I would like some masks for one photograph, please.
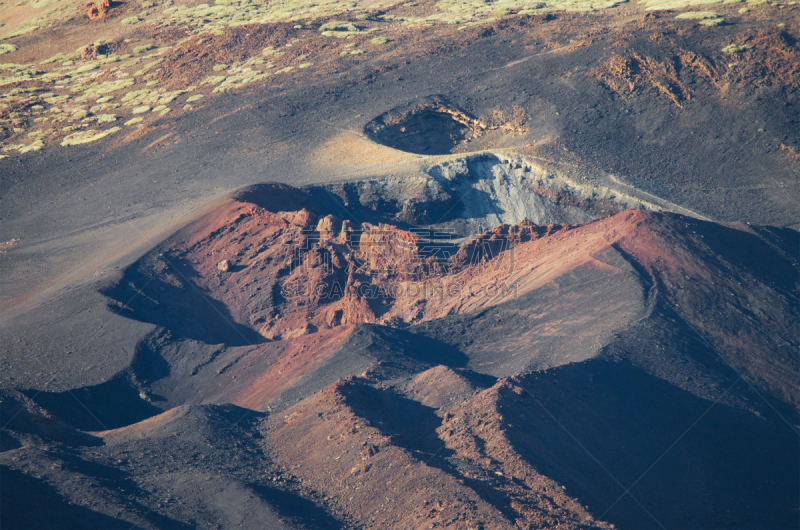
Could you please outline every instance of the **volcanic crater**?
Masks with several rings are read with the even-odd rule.
[[[741,225],[724,226],[663,211],[662,205],[612,187],[575,180],[513,150],[473,148],[490,145],[524,125],[520,116],[491,120],[477,118],[439,96],[381,114],[365,126],[364,134],[387,147],[427,157],[419,170],[296,187],[271,182],[242,188],[156,246],[101,289],[114,313],[153,326],[138,344],[129,367],[105,383],[59,392],[27,391],[5,397],[28,411],[16,420],[16,430],[90,446],[101,444],[115,458],[145,436],[150,440],[195,427],[212,446],[229,442],[223,425],[255,434],[231,453],[268,469],[269,485],[251,474],[230,480],[296,520],[304,499],[318,499],[307,507],[324,526],[358,522],[414,528],[430,524],[502,528],[552,526],[641,528],[663,520],[672,525],[716,527],[723,513],[740,521],[783,524],[791,520],[796,494],[797,442],[773,424],[753,430],[754,418],[794,417],[800,396],[789,374],[797,374],[797,330],[782,317],[799,300],[790,279],[799,267],[789,248],[798,243],[797,232]],[[743,510],[735,494],[696,503],[675,486],[672,473],[660,473],[636,487],[634,496],[614,500],[614,476],[635,480],[631,459],[642,464],[709,400],[720,404],[708,424],[725,424],[746,438],[709,444],[709,432],[687,444],[681,454],[696,466],[688,476],[694,490],[756,480],[762,485],[763,508]],[[715,456],[760,446],[773,449],[733,474]],[[612,467],[605,478],[563,432],[595,439],[591,451]],[[659,442],[621,454],[614,446],[640,436],[632,421],[642,422]],[[404,504],[376,520],[368,508],[391,496]],[[618,413],[620,400],[635,399],[633,388],[647,401],[633,409],[634,421]],[[787,337],[784,345],[773,345],[770,364],[756,362],[768,336]],[[419,478],[444,495],[438,505],[428,505]],[[587,435],[598,428],[618,433],[607,438]],[[679,517],[673,515],[675,505],[692,506]],[[232,418],[255,411],[246,425]],[[736,292],[740,303],[732,306],[726,292]],[[765,404],[756,388],[772,396]]]
[[[518,138],[535,139],[537,123],[520,107],[478,115],[437,94],[388,110],[347,134],[399,164],[297,187],[273,182],[243,187],[220,200],[98,287],[111,313],[144,328],[126,367],[101,383],[59,390],[43,388],[2,391],[0,403],[9,428],[1,430],[3,489],[33,492],[52,507],[41,515],[40,527],[90,517],[97,527],[191,527],[198,523],[304,528],[652,528],[792,527],[797,517],[798,422],[800,333],[796,325],[800,237],[791,229],[737,223],[719,224],[606,174],[592,180],[553,168]],[[72,506],[86,480],[98,490],[97,512]],[[5,521],[24,526],[16,495],[4,494]]]

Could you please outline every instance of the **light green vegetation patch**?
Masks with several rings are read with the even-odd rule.
[[[206,78],[201,84],[201,85],[212,84],[216,84],[220,83],[226,79],[226,76],[219,76],[211,75]]]
[[[186,90],[180,90],[164,92],[156,90],[141,89],[128,92],[121,100],[123,104],[134,107],[132,112],[135,114],[143,113],[149,111],[151,107],[156,106],[169,104],[183,94],[187,92]]]
[[[213,71],[218,72],[222,71],[228,68],[228,65],[224,64],[218,64],[213,67]]]
[[[92,129],[76,132],[69,135],[63,139],[60,145],[64,147],[74,145],[90,143],[101,139],[120,130],[120,127],[113,127],[104,131]]]
[[[233,70],[240,70],[232,75],[225,77],[212,92],[217,93],[225,92],[240,86],[267,78],[271,75],[269,72],[264,72],[257,70],[237,68]],[[287,67],[290,69],[293,67]]]
[[[324,35],[326,31],[327,32],[342,32],[346,33],[351,32],[357,32],[361,29],[351,22],[347,21],[329,21],[329,22],[322,24],[319,29]]]
[[[145,65],[139,70],[132,75],[136,76],[140,76],[144,75],[163,61],[163,59],[157,59],[157,60],[149,63]]]
[[[30,33],[60,20],[65,20],[71,18],[70,15],[76,11],[76,7],[70,2],[59,7],[46,11],[40,16],[23,22],[8,34],[2,38],[7,39]]]
[[[63,53],[57,53],[57,54],[48,59],[44,60],[39,63],[41,65],[45,65],[60,61],[66,58],[66,55]]]
[[[267,21],[292,20],[298,20],[314,16],[318,17],[331,16],[348,10],[357,8],[357,2],[351,1],[327,0],[273,0],[269,5],[269,10],[264,18]]]
[[[752,48],[752,45],[738,45],[733,43],[721,49],[722,52],[730,54],[738,54],[742,52]]]
[[[41,28],[49,25],[50,21],[44,18],[36,18],[22,23],[14,29],[11,33],[7,34],[4,38],[7,39],[33,32]]]
[[[710,11],[693,11],[679,14],[675,17],[676,19],[687,20],[697,20],[714,19],[722,17],[719,13]]]
[[[84,73],[99,68],[99,66],[96,62],[92,61],[85,64],[74,70],[75,73]]]
[[[425,17],[430,21],[439,21],[449,23],[459,23],[468,22],[478,18],[504,16],[516,11],[522,14],[533,14],[548,13],[557,11],[580,12],[588,12],[616,7],[628,0],[497,0],[493,1],[475,0],[441,0],[435,4],[443,13]]]
[[[3,148],[4,151],[16,151],[22,154],[39,151],[44,148],[44,144],[41,139],[37,139],[30,144],[15,144],[9,145]]]
[[[723,18],[719,17],[721,18],[716,18],[701,20],[699,23],[706,26],[712,27],[721,26],[726,24],[726,22]]]
[[[276,50],[274,47],[270,46],[261,51],[263,56],[276,57],[276,58],[281,57],[285,55],[285,52]]]
[[[0,55],[2,55],[16,51],[18,49],[15,45],[11,44],[4,43],[0,43]]]
[[[126,126],[131,126],[142,122],[144,118],[140,117],[135,117],[123,123]]]
[[[135,83],[133,79],[123,79],[116,81],[109,81],[101,83],[99,87],[95,90],[96,94],[109,94],[119,90],[121,90],[131,86]]]
[[[37,139],[32,143],[25,147],[18,149],[18,152],[23,153],[35,152],[40,150],[44,148],[44,144],[41,139]]]
[[[41,9],[57,3],[60,0],[34,0],[32,1],[24,1],[16,3],[18,6],[22,6],[26,5],[33,8],[37,9]]]
[[[644,0],[638,3],[649,11],[662,10],[669,10],[682,9],[688,7],[700,5],[717,4],[722,3],[723,0]]]
[[[41,87],[37,92],[0,92],[0,105],[24,98],[38,97],[40,102],[14,113],[0,125],[15,132],[10,141],[23,146],[15,135],[48,129],[47,138],[70,145],[93,141],[112,133],[101,129],[104,123],[134,125],[143,120],[136,115],[166,114],[176,98],[194,89],[169,92],[159,89],[160,55],[169,50],[165,47],[155,50],[154,46],[132,38],[124,40],[131,45],[132,53],[99,55],[85,62],[81,56],[90,45],[84,45],[69,53],[59,53],[37,65],[6,65],[6,70],[0,73],[0,86],[9,85],[16,91],[20,81],[38,81]],[[198,33],[222,33],[228,27],[252,23],[268,24],[277,21],[312,19],[307,22],[293,23],[309,29],[317,27],[313,19],[325,16],[328,21],[319,29],[347,38],[379,31],[378,27],[368,27],[366,23],[336,20],[336,14],[344,12],[361,20],[370,20],[365,14],[386,6],[395,5],[397,0],[369,4],[361,7],[353,0],[221,0],[195,6],[174,5],[172,0],[150,4],[149,0],[139,5],[148,12],[111,23],[155,22],[165,26],[187,24]],[[200,85],[212,85],[215,93],[232,90],[275,74],[314,67],[313,57],[300,55],[292,59],[292,65],[278,70],[272,60],[295,52],[277,45],[263,50],[262,54],[228,65],[218,65]],[[31,31],[52,23],[57,15],[69,12],[60,1],[59,6],[19,30]],[[500,2],[517,6],[521,0],[499,0],[487,4],[490,8]],[[372,44],[378,46],[390,41],[385,37],[373,36]],[[186,106],[203,98],[201,93],[187,98]],[[363,55],[364,50],[349,48],[346,54]],[[16,125],[17,118],[25,118],[28,125]],[[73,12],[79,3],[68,6]],[[294,45],[298,38],[285,44]],[[27,0],[34,3],[48,0]]]
[[[265,24],[282,21],[334,16],[345,11],[359,9],[356,1],[336,0],[273,0],[269,2],[262,0],[216,0],[213,6],[204,3],[193,7],[182,5],[170,6],[162,10],[158,16],[163,26],[187,25],[195,28],[196,33],[224,34],[224,28],[250,24]],[[376,4],[368,6],[374,9]]]

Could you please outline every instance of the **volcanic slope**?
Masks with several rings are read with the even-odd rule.
[[[248,524],[246,518],[302,527],[605,527],[792,527],[797,518],[798,418],[798,233],[786,229],[713,223],[667,213],[631,209],[580,224],[540,226],[522,219],[465,239],[438,238],[427,226],[349,219],[344,199],[330,189],[270,185],[243,190],[153,249],[103,289],[113,311],[153,326],[137,347],[131,366],[103,384],[60,392],[26,390],[4,394],[3,470],[19,488],[53,500],[40,523],[90,514],[101,528],[123,523],[145,527]],[[25,521],[26,503],[8,502],[3,511],[4,527]],[[386,218],[397,217],[378,199],[374,210]],[[89,493],[73,486],[88,481],[95,485]]]

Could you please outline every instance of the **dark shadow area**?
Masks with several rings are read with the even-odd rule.
[[[17,448],[22,445],[13,433],[19,433],[37,436],[47,440],[51,440],[67,446],[96,446],[103,445],[103,440],[95,436],[76,430],[74,426],[65,422],[55,414],[49,415],[40,410],[36,410],[36,406],[21,395],[15,396],[7,394],[0,396],[0,424],[5,427],[0,433],[0,441],[4,451]]]
[[[412,374],[419,373],[437,365],[444,365],[454,368],[462,368],[466,365],[467,357],[453,347],[433,339],[404,330],[379,325],[362,323],[356,325],[354,330],[338,350],[281,396],[272,406],[273,410],[280,410],[301,400],[337,381],[368,370],[379,374],[383,378],[388,380],[407,377]]]
[[[396,214],[404,208],[403,202],[393,197],[382,189],[375,192],[362,189],[370,182],[358,182],[354,183],[340,183],[325,185],[313,185],[301,188],[297,188],[283,184],[272,183],[249,186],[232,194],[233,199],[248,202],[272,212],[282,212],[306,210],[318,216],[332,215],[341,219],[357,223],[368,222],[376,224],[383,222],[396,222]],[[411,225],[404,225],[400,228],[406,228]]]
[[[237,323],[223,303],[209,296],[193,283],[198,274],[189,264],[176,257],[163,258],[154,251],[130,266],[116,284],[100,292],[118,303],[108,305],[111,311],[131,319],[154,324],[169,330],[176,339],[186,338],[209,344],[225,344],[229,346],[242,346],[263,343],[266,339],[251,328]]]
[[[366,125],[364,131],[375,142],[407,152],[424,155],[438,155],[451,153],[462,142],[473,137],[473,130],[467,123],[471,116],[456,107],[443,96],[429,96],[411,106],[408,105],[397,107],[375,118]]]
[[[262,484],[252,484],[248,486],[267,502],[279,515],[283,519],[289,519],[293,525],[300,528],[326,530],[337,530],[345,527],[342,523],[325,511],[323,507],[292,492],[282,490]]]
[[[429,109],[425,109],[419,112],[413,113],[401,121],[387,126],[375,133],[375,140],[384,145],[407,152],[424,155],[438,155],[451,153],[455,147],[470,136],[472,132],[470,128],[455,120],[450,114]]]
[[[518,453],[542,473],[565,485],[568,493],[588,505],[595,516],[611,522],[621,528],[751,528],[791,528],[797,525],[799,488],[797,470],[800,466],[800,441],[795,430],[776,417],[759,417],[752,413],[696,397],[625,362],[611,362],[597,359],[532,374],[520,382],[529,393],[522,401],[510,391],[501,398],[500,409],[506,418],[516,418],[508,436]],[[526,420],[520,424],[517,419],[523,413]],[[628,486],[633,497],[623,494]]]
[[[412,326],[411,331],[449,345],[468,356],[468,368],[472,371],[497,377],[505,377],[528,370],[574,361],[581,361],[597,354],[605,341],[613,336],[611,330],[621,328],[645,312],[646,286],[635,271],[622,269],[609,271],[587,264],[576,267],[547,285],[514,297],[506,302],[472,313],[450,315]]]
[[[351,383],[342,387],[341,392],[348,406],[359,416],[367,420],[369,424],[378,429],[386,436],[391,438],[393,443],[407,450],[420,460],[436,467],[449,467],[445,459],[455,453],[444,446],[436,431],[442,421],[435,413],[436,409],[429,407],[388,390],[381,390],[359,383]]]
[[[466,369],[456,369],[456,372],[467,380],[471,384],[476,387],[484,389],[492,386],[497,383],[498,378],[490,375],[477,372]]]
[[[157,341],[164,340],[164,337],[157,336],[141,341],[137,344],[134,355],[131,361],[130,370],[132,374],[140,384],[148,385],[158,380],[169,376],[171,372],[170,365],[161,355],[158,351]],[[163,332],[157,335],[163,335]]]
[[[306,189],[297,188],[289,185],[277,183],[265,183],[248,186],[237,191],[231,196],[234,200],[251,203],[272,212],[293,211],[298,211],[305,208],[313,213],[322,214],[322,210],[318,209],[318,201],[314,200]]]
[[[16,449],[22,446],[18,439],[5,430],[0,430],[0,452]]]
[[[139,527],[129,522],[111,517],[80,506],[71,504],[61,497],[55,488],[39,480],[0,464],[0,483],[2,487],[2,495],[0,495],[0,527],[7,529],[120,529],[130,530]]]
[[[468,357],[454,347],[429,337],[404,330],[372,324],[359,324],[352,335],[348,346],[353,347],[363,338],[369,337],[370,341],[387,343],[394,347],[384,350],[390,353],[394,350],[401,350],[394,355],[400,355],[431,366],[445,365],[451,368],[459,368],[467,366]]]
[[[459,470],[459,466],[463,466],[465,462],[454,456],[455,452],[447,447],[436,431],[443,421],[435,413],[436,409],[429,407],[388,390],[379,389],[356,382],[345,385],[340,390],[347,404],[354,413],[368,421],[370,425],[380,430],[383,435],[391,438],[393,444],[403,448],[426,465],[440,469],[461,481],[483,499],[513,521],[516,512],[512,507],[509,498],[502,492],[493,488],[491,483],[481,479],[467,476]]]
[[[337,183],[321,186],[310,186],[308,192],[323,213],[359,223],[368,222],[373,224],[388,223],[405,230],[438,222],[453,211],[460,212],[463,208],[449,183],[444,181],[437,183],[438,186],[428,186],[423,190],[414,190],[400,183],[366,180],[368,181]]]
[[[118,428],[138,422],[164,412],[141,397],[138,389],[133,386],[125,375],[119,375],[104,383],[63,392],[40,392],[29,390],[24,392],[38,404],[66,423],[81,430],[96,431]]]
[[[751,226],[750,228],[753,230],[769,244],[773,244],[795,260],[800,260],[800,232],[796,230],[771,226]]]
[[[265,413],[228,403],[216,405],[202,405],[195,407],[199,410],[208,410],[208,417],[214,419],[213,424],[218,428],[230,434],[233,428],[243,432],[248,432],[252,434],[256,429],[256,425],[267,415]]]
[[[797,261],[800,256],[800,233],[792,230],[768,227],[755,227],[756,232],[762,235],[763,239],[753,234],[711,222],[701,221],[692,219],[693,228],[697,233],[703,235],[703,241],[709,248],[713,254],[707,258],[710,262],[725,260],[737,270],[742,269],[759,278],[762,282],[788,292],[796,293],[800,279],[797,267]],[[720,263],[720,268],[729,268]]]
[[[82,458],[80,456],[63,451],[51,451],[48,456],[57,458],[61,466],[61,470],[72,472],[97,481],[99,486],[120,492],[129,497],[140,497],[144,493],[137,483],[127,471]]]

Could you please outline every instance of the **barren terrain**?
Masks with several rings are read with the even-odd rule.
[[[77,3],[69,0],[4,0],[0,13],[0,528],[738,528],[800,528],[800,326],[800,162],[798,9],[796,2],[529,0],[381,2],[218,0],[212,5],[184,0]]]

